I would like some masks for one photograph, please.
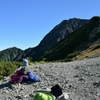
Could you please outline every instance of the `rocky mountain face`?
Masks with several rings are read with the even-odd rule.
[[[28,57],[32,59],[34,61],[36,61],[42,56],[49,50],[55,46],[56,44],[69,35],[69,34],[77,29],[82,26],[89,21],[89,20],[74,18],[68,20],[64,20],[59,24],[54,27],[42,40],[39,45],[34,48],[30,48],[24,51],[21,57]],[[17,61],[19,58],[16,58]]]
[[[90,19],[90,21],[81,27],[74,31],[68,36],[60,42],[53,48],[42,57],[42,61],[44,59],[48,61],[60,60],[63,59],[70,60],[70,58],[72,58],[75,54],[77,52],[81,52],[83,50],[88,48],[89,46],[95,44],[93,43],[97,43],[100,42],[100,17],[94,17]]]
[[[65,20],[64,20],[59,24],[52,29],[43,39],[40,43],[39,45],[43,45],[45,47],[46,45],[46,49],[47,47],[49,51],[56,43],[57,43],[63,39],[67,36],[72,32],[74,31],[85,24],[85,23],[89,21],[87,20],[80,19],[74,18],[73,19]]]

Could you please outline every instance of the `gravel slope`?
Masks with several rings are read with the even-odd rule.
[[[80,61],[67,62],[59,63],[49,63],[36,65],[30,66],[28,66],[32,72],[36,75],[38,75],[41,79],[41,81],[36,83],[26,82],[28,83],[22,83],[20,87],[16,86],[11,86],[9,82],[9,79],[11,78],[8,77],[3,80],[0,80],[0,100],[32,100],[33,97],[35,93],[34,91],[39,90],[37,89],[46,88],[44,87],[50,88],[56,84],[58,84],[62,87],[63,91],[63,92],[67,92],[69,95],[69,99],[67,100],[100,100],[100,57],[96,57],[92,58],[88,58]]]

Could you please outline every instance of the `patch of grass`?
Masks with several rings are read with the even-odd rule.
[[[92,51],[96,49],[100,49],[100,44],[96,45],[92,50]]]
[[[80,54],[80,51],[76,51],[72,53],[67,56],[68,58],[72,58]]]
[[[2,61],[1,63],[0,61],[0,79],[5,78],[3,77],[8,76],[11,75],[20,65],[21,67],[21,63],[19,62],[6,62]]]
[[[43,61],[38,61],[40,62],[36,61],[30,64],[45,64],[47,62]]]

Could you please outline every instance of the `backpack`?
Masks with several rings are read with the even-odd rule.
[[[62,88],[57,84],[51,88],[51,94],[52,94],[57,98],[63,94],[62,89]]]
[[[32,99],[35,100],[54,100],[54,98],[51,93],[42,91],[41,92],[37,92],[34,98]]]
[[[51,87],[51,88],[48,92],[48,89],[40,90],[37,91],[39,92],[35,91],[37,92],[34,98],[32,99],[35,100],[67,100],[69,97],[67,93],[63,93],[62,90],[62,89],[57,83],[55,86]]]
[[[33,81],[34,82],[40,82],[40,78],[38,76],[34,76]]]
[[[29,72],[28,75],[31,81],[36,82],[40,82],[40,78],[32,73],[33,72]]]
[[[30,72],[27,74],[30,79],[33,79],[35,75],[31,72]]]
[[[67,93],[63,93],[62,88],[57,84],[51,88],[51,94],[56,97],[57,100],[67,100],[69,97]]]

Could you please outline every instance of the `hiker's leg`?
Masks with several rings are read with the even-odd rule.
[[[28,79],[28,76],[26,75],[21,75],[18,81],[17,82],[17,83],[21,83],[23,79],[23,78]]]

